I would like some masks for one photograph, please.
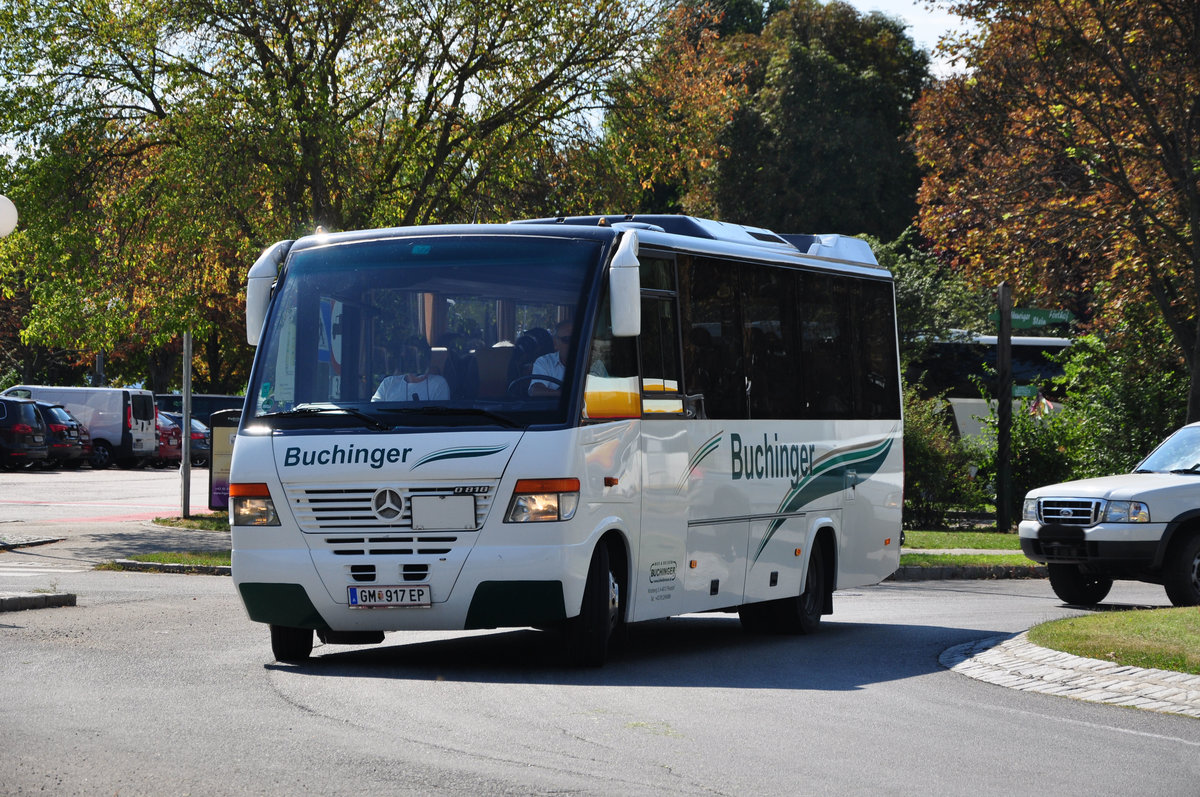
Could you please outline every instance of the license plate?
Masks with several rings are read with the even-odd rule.
[[[429,585],[407,585],[403,586],[382,586],[366,587],[352,586],[348,587],[348,604],[350,608],[387,608],[394,607],[417,608],[429,608],[431,604],[431,594]]]
[[[32,439],[35,444],[38,443],[42,443],[43,441],[43,436],[41,435],[34,435],[33,434]]]

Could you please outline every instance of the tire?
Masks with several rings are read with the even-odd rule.
[[[825,603],[828,575],[821,547],[816,546],[810,555],[807,571],[804,591],[796,597],[743,605],[738,611],[743,629],[749,633],[800,634],[813,634],[819,629]]]
[[[774,619],[771,605],[762,603],[754,603],[740,606],[738,610],[739,620],[744,631],[753,634],[771,633],[774,629]]]
[[[612,639],[623,622],[623,608],[620,591],[620,582],[611,565],[611,559],[607,545],[602,542],[594,552],[589,569],[579,616],[568,620],[566,624],[566,642],[568,659],[577,666],[601,667],[607,659]]]
[[[105,469],[111,466],[114,461],[114,456],[111,448],[108,443],[101,441],[97,441],[93,443],[93,451],[89,461],[93,469]]]
[[[1113,583],[1113,578],[1083,573],[1077,565],[1052,563],[1047,565],[1047,569],[1051,586],[1055,594],[1065,603],[1075,605],[1094,605],[1099,603],[1108,595]]]
[[[310,657],[313,647],[313,637],[314,633],[312,629],[287,627],[283,626],[270,625],[272,651],[277,661],[285,663],[292,663],[305,661]]]
[[[827,575],[821,546],[815,546],[810,553],[806,577],[805,590],[797,598],[786,600],[781,606],[781,631],[793,634],[813,634],[819,629],[824,606],[827,581]]]
[[[1164,565],[1164,585],[1169,599],[1174,606],[1191,606],[1200,605],[1200,533],[1194,533],[1189,537],[1176,543],[1168,554],[1168,560]]]

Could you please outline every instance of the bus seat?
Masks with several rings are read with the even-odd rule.
[[[478,367],[479,383],[477,397],[482,398],[504,398],[507,394],[509,362],[516,348],[510,345],[476,350],[475,355]]]

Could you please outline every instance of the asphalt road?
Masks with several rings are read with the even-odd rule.
[[[965,642],[1018,632],[1044,620],[1072,614],[1040,580],[895,583],[836,594],[834,614],[813,637],[754,637],[743,634],[734,616],[695,615],[633,627],[630,651],[600,671],[563,668],[553,636],[526,629],[477,633],[399,633],[372,647],[322,646],[304,666],[278,665],[271,657],[266,628],[248,621],[228,578],[93,571],[91,559],[154,532],[142,520],[58,523],[75,533],[60,543],[0,553],[0,590],[52,589],[77,594],[76,607],[0,614],[0,794],[385,794],[1022,795],[1148,794],[1195,797],[1200,779],[1200,720],[1016,691],[967,678],[938,664],[942,651]],[[1110,608],[1166,604],[1161,588],[1121,582],[1107,601]]]

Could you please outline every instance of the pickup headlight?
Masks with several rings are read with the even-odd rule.
[[[1150,523],[1150,515],[1148,506],[1142,502],[1134,501],[1108,501],[1104,516],[1104,522],[1127,523]]]
[[[1038,503],[1037,499],[1026,498],[1023,503],[1022,514],[1022,520],[1029,520],[1038,521]]]
[[[505,519],[509,523],[564,521],[572,518],[578,506],[580,484],[577,478],[561,478],[557,479],[522,479],[517,482]]]
[[[267,485],[262,483],[230,483],[229,488],[229,517],[231,525],[246,526],[279,526],[280,522]]]

